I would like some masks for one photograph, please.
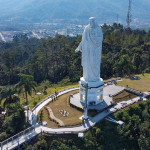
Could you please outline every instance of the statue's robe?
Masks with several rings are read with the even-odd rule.
[[[82,40],[80,44],[77,49],[78,52],[78,50],[82,51],[82,60],[83,74],[84,80],[88,82],[92,82],[99,81],[100,77],[100,65],[101,61],[102,45],[103,35],[101,27],[96,24],[92,27],[89,25],[86,26],[82,36]]]

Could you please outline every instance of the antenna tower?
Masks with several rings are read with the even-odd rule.
[[[127,17],[127,29],[130,29],[130,24],[132,20],[131,7],[131,0],[129,0],[129,3]]]

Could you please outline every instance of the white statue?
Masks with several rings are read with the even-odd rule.
[[[90,82],[94,82],[100,80],[100,65],[101,61],[102,45],[103,35],[101,27],[97,24],[94,17],[90,17],[92,18],[89,18],[89,24],[86,26],[82,36],[82,40],[78,47],[75,51],[76,52],[81,51],[82,53],[82,62],[83,72],[83,76],[85,80],[85,81]]]

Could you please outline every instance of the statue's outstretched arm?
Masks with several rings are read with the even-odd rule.
[[[80,51],[81,53],[82,51],[82,40],[79,45],[75,51],[76,52]]]

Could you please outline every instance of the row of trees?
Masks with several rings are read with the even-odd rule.
[[[39,39],[28,39],[26,35],[15,36],[13,41],[8,43],[0,43],[0,85],[15,84],[19,81],[19,73],[29,74],[33,76],[35,81],[39,83],[45,80],[49,80],[53,83],[63,80],[67,75],[73,83],[80,80],[79,79],[82,75],[81,57],[80,53],[76,53],[74,52],[79,43],[81,39],[81,36],[73,37],[58,36],[54,38],[37,40]],[[113,76],[123,76],[136,73],[150,72],[150,35],[150,31],[146,32],[142,30],[132,30],[128,35],[122,25],[118,24],[114,24],[111,26],[104,24],[103,29],[104,35],[102,55],[101,72],[101,77],[105,79],[109,78]]]
[[[39,47],[45,40],[46,39],[37,40],[39,39],[34,38],[28,39],[27,35],[15,35],[13,41],[11,42],[5,42],[7,43],[0,42],[0,85],[8,85],[16,83],[19,81],[19,73],[23,73],[24,68],[25,70],[26,65],[31,58],[35,53]]]

